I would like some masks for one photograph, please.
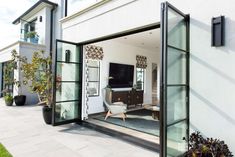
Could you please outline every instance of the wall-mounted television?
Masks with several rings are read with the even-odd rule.
[[[108,83],[111,88],[124,88],[133,87],[134,65],[121,64],[115,63],[110,63],[109,68],[109,81]]]

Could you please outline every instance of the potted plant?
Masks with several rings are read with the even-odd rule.
[[[43,104],[42,113],[43,111],[43,117],[46,124],[51,124],[52,122],[52,90],[52,80],[51,63],[51,58],[49,57],[45,57],[44,55],[44,51],[39,51],[41,52],[34,52],[32,57],[32,61],[30,62],[26,61],[22,63],[22,70],[25,79],[24,82],[32,84],[29,87],[32,92],[37,93],[40,103],[41,104]]]
[[[224,141],[220,141],[219,139],[208,138],[204,138],[200,133],[201,132],[196,132],[191,134],[188,140],[184,139],[189,145],[189,149],[185,154],[184,156],[187,157],[231,157],[233,156],[228,147],[227,144],[224,143]]]
[[[12,106],[13,104],[13,97],[10,93],[6,93],[5,97],[4,95],[5,104],[8,106]]]
[[[18,95],[16,95],[15,94],[14,99],[16,106],[23,106],[25,104],[26,100],[26,96],[22,94],[22,87],[21,89],[22,84],[26,85],[25,81],[24,83],[21,77],[19,77],[19,80],[14,79],[15,78],[10,78],[13,79],[12,82],[12,85],[13,83],[14,87],[17,87],[18,91]],[[12,72],[13,71],[19,69],[20,65],[27,59],[25,57],[21,57],[21,56],[17,54],[16,50],[14,50],[11,52],[12,58],[8,63],[7,66],[8,70]],[[18,66],[19,64],[19,68]]]
[[[38,43],[38,37],[39,37],[37,33],[38,32],[32,31],[26,33],[26,38],[28,38],[29,39],[31,43]]]
[[[6,89],[5,88],[2,92],[4,96],[5,104],[8,106],[12,106],[13,104],[13,96],[11,94],[10,90]]]

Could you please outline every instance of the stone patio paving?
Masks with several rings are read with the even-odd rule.
[[[0,143],[2,143],[14,157],[111,157],[156,157],[159,155],[157,153],[142,148],[126,142],[112,137],[87,128],[74,124],[65,125],[61,126],[53,127],[44,123],[42,117],[41,106],[6,107],[2,99],[0,99]]]

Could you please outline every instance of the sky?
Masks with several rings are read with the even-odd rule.
[[[22,14],[39,0],[0,0],[0,49],[5,47],[19,40],[20,36],[20,25],[13,25],[12,22]]]

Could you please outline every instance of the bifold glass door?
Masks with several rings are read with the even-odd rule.
[[[74,43],[58,40],[57,39],[56,46],[55,64],[54,93],[53,118],[53,125],[57,125],[75,122],[81,119],[82,85],[82,47]]]
[[[161,55],[162,53],[161,88],[161,153],[161,157],[171,156],[173,157],[182,155],[188,148],[188,143],[183,140],[184,136],[187,139],[189,135],[189,16],[184,14],[173,6],[167,2],[162,3],[161,10],[162,14],[161,19],[161,28],[162,50]]]

